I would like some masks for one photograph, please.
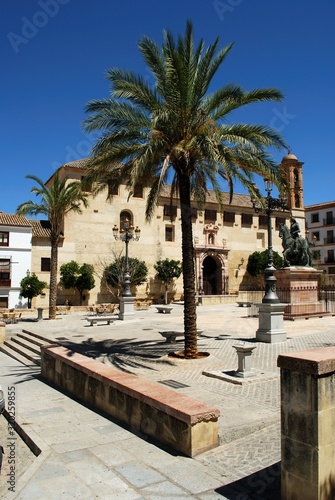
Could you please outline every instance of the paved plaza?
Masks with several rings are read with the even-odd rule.
[[[182,340],[169,344],[158,332],[165,330],[181,330],[183,322],[183,305],[175,304],[170,314],[159,314],[154,306],[146,310],[136,312],[134,319],[90,326],[83,313],[64,314],[53,321],[45,319],[39,322],[23,321],[15,325],[7,325],[6,334],[12,335],[24,329],[41,334],[66,346],[124,371],[190,396],[220,409],[219,430],[220,446],[191,459],[152,442],[140,434],[76,401],[40,380],[38,370],[27,367],[0,352],[0,380],[6,396],[8,388],[14,386],[16,418],[21,427],[42,452],[36,458],[17,435],[15,445],[15,492],[8,491],[7,476],[9,465],[5,454],[0,479],[0,497],[25,500],[64,499],[173,499],[192,498],[202,500],[224,499],[237,500],[280,498],[280,471],[279,372],[276,366],[278,354],[335,345],[335,317],[316,318],[284,323],[287,334],[287,341],[275,344],[256,343],[255,334],[258,327],[258,318],[248,316],[248,309],[230,305],[198,306],[198,326],[203,332],[198,341],[198,351],[209,352],[210,356],[197,360],[182,360],[169,357],[170,352],[184,349]],[[256,380],[239,385],[205,375],[202,372],[231,372],[237,369],[237,356],[233,345],[243,343],[256,345],[252,357],[252,366],[257,372]],[[6,452],[9,439],[6,419],[0,417],[1,440]]]

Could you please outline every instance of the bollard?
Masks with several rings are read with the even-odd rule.
[[[6,336],[5,330],[6,326],[7,325],[3,322],[0,322],[0,344],[3,344],[5,340]]]
[[[43,308],[37,308],[38,314],[37,320],[39,321],[43,319]]]
[[[233,345],[237,353],[238,359],[238,369],[234,375],[237,377],[242,377],[242,378],[251,376],[255,375],[255,371],[251,367],[251,360],[252,352],[257,346],[244,343],[244,344]]]

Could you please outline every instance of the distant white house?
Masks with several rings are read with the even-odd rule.
[[[0,307],[14,308],[15,307],[25,307],[27,300],[20,297],[20,282],[31,269],[32,230],[31,222],[22,216],[0,212]]]
[[[308,231],[308,237],[311,244],[311,249],[314,261],[319,269],[323,269],[324,273],[331,275],[335,275],[335,201],[332,201],[311,205],[305,207],[306,215],[306,220]]]

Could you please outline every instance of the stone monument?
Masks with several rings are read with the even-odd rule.
[[[294,217],[291,217],[291,225],[290,229],[284,224],[280,224],[279,234],[282,240],[284,263],[284,268],[280,269],[276,271],[277,285],[277,292],[280,302],[287,304],[284,310],[284,319],[289,319],[306,318],[318,316],[320,317],[329,314],[325,311],[323,303],[318,300],[318,281],[319,277],[322,272],[312,267],[312,258],[308,240],[301,237],[299,225]]]

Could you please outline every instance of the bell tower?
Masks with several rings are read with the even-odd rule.
[[[305,238],[305,214],[303,196],[303,175],[302,168],[303,162],[299,162],[296,156],[290,153],[289,152],[282,160],[280,167],[289,185],[287,206],[291,211],[291,215],[297,219],[301,229],[301,236]]]

